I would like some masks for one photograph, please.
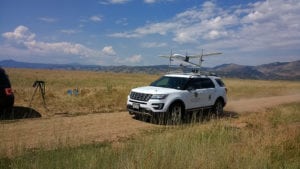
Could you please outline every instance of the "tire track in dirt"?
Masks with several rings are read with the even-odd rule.
[[[151,124],[133,119],[127,112],[117,112],[115,113],[95,114],[91,114],[72,117],[55,117],[35,119],[26,119],[13,122],[2,121],[0,124],[0,151],[5,153],[7,155],[17,154],[18,150],[24,148],[54,148],[63,145],[68,145],[72,146],[106,141],[113,142],[141,133],[143,130],[147,130],[162,126]],[[300,94],[294,94],[296,95],[279,96],[259,98],[238,100],[229,102],[225,109],[227,111],[238,113],[253,112],[261,111],[263,109],[281,104],[292,102],[300,102]]]
[[[300,94],[295,94],[293,95],[277,96],[258,98],[246,99],[231,101],[229,101],[229,103],[225,108],[225,110],[230,111],[232,111],[238,113],[253,112],[257,112],[262,111],[267,108],[273,107],[277,105],[294,102],[299,102],[300,100]]]

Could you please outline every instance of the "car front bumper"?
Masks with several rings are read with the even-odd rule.
[[[127,102],[127,109],[131,115],[138,115],[153,116],[161,113],[165,113],[167,110],[166,105],[163,101],[159,100],[150,100],[147,102],[142,102],[130,99]]]

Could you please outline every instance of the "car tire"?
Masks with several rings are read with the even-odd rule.
[[[172,104],[169,108],[168,114],[167,123],[168,124],[176,125],[181,124],[184,112],[184,109],[182,104],[178,102],[176,102]]]
[[[222,100],[220,99],[218,99],[215,103],[213,109],[213,111],[217,117],[222,116],[224,112],[223,108],[224,106],[222,105],[224,105]]]
[[[151,123],[156,124],[162,125],[166,123],[166,118],[164,113],[157,113],[159,114],[154,114],[151,118]]]

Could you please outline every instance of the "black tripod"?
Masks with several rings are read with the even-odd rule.
[[[31,106],[31,104],[33,100],[34,95],[35,95],[37,90],[38,90],[39,87],[40,91],[40,92],[42,96],[44,108],[47,109],[45,99],[45,82],[43,81],[35,81],[33,85],[34,88],[35,86],[35,89],[30,101],[29,106],[30,108]]]

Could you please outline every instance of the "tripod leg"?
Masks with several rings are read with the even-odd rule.
[[[45,85],[41,84],[39,84],[40,91],[42,95],[43,102],[44,108],[46,108],[45,95]]]
[[[35,88],[35,89],[30,101],[29,106],[30,108],[31,106],[31,104],[33,100],[35,94],[37,90],[38,86]]]

